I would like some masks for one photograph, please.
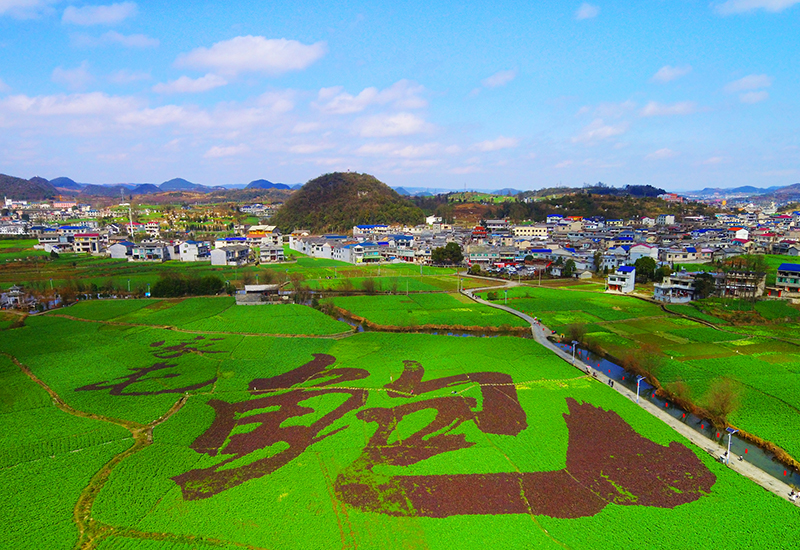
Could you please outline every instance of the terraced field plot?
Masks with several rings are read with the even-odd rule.
[[[9,360],[0,360],[4,394],[2,414],[18,427],[5,437],[0,483],[20,493],[5,501],[4,528],[14,548],[72,548],[81,532],[87,547],[108,550],[177,550],[244,547],[277,549],[304,548],[632,548],[645,541],[650,548],[716,548],[723,542],[736,548],[791,547],[800,511],[712,460],[705,452],[687,448],[671,430],[626,399],[547,352],[533,341],[517,338],[455,338],[431,335],[364,333],[339,340],[183,333],[152,327],[130,327],[44,316],[29,319],[23,328],[0,331],[0,347],[28,368],[75,410],[124,423],[149,423],[164,418],[136,450],[115,465],[87,510],[96,523],[73,525],[73,509],[89,479],[105,462],[131,445],[130,432],[110,422],[79,417],[56,409],[48,395]],[[44,336],[60,345],[40,346]]]

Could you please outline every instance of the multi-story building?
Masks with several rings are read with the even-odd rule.
[[[775,285],[778,291],[778,296],[782,296],[786,294],[800,294],[800,264],[782,263],[777,270],[776,281]]]
[[[665,277],[662,282],[654,284],[654,299],[660,301],[670,303],[688,303],[694,298],[694,275],[683,272],[679,272]]]
[[[626,293],[633,292],[635,285],[635,267],[631,266],[623,266],[618,268],[613,274],[609,274],[607,278],[606,292]]]

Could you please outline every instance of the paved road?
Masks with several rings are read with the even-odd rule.
[[[474,296],[474,292],[503,289],[517,286],[517,282],[509,281],[503,287],[491,287],[463,290],[462,293],[477,302],[506,311],[530,323],[532,334],[536,341],[566,361],[585,372],[591,374],[600,382],[608,384],[609,379],[601,372],[577,358],[573,359],[571,354],[559,348],[547,338],[552,332],[549,328],[536,321],[530,316],[505,305],[490,302]],[[717,458],[727,449],[723,446],[703,436],[647,400],[640,400],[640,406],[667,424],[695,445]],[[767,490],[788,501],[792,487],[768,474],[750,463],[734,459],[729,463],[730,468],[757,483]],[[635,402],[636,394],[621,384],[615,384],[613,388],[607,386]]]

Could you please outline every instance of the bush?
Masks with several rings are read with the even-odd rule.
[[[152,286],[151,295],[154,297],[173,297],[213,295],[217,294],[225,289],[224,281],[220,277],[212,275],[196,278],[190,278],[179,274],[171,273],[164,273],[160,279]]]

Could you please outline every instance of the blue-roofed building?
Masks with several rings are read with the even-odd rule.
[[[776,281],[775,285],[778,291],[778,296],[780,297],[786,294],[800,294],[800,264],[782,263],[777,270]]]
[[[365,236],[375,234],[379,234],[384,235],[389,233],[389,226],[385,224],[364,224],[360,225],[353,226],[353,237]]]
[[[608,276],[607,279],[606,292],[623,293],[628,293],[634,291],[636,270],[634,266],[622,266],[617,268],[616,272]]]

